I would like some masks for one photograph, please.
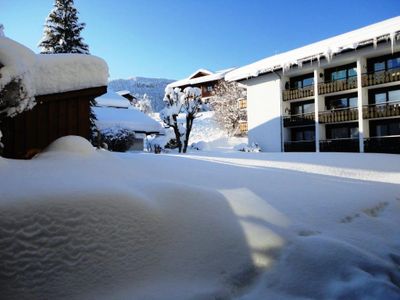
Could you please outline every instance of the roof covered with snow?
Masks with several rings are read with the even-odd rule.
[[[110,90],[108,90],[108,92],[99,97],[96,98],[96,102],[98,106],[109,107],[126,108],[131,107],[131,105],[129,101],[125,98],[114,92]]]
[[[97,118],[96,125],[100,130],[116,128],[122,128],[129,129],[136,132],[155,133],[163,133],[164,130],[160,123],[156,121],[142,112],[134,108],[130,109],[122,109],[107,107],[94,107],[93,109],[95,114]]]
[[[122,90],[120,91],[115,92],[118,93],[116,94],[123,96],[121,95],[126,95],[132,93],[128,90]]]
[[[299,48],[263,59],[254,63],[241,67],[226,74],[225,80],[232,81],[256,77],[261,74],[270,72],[281,69],[285,70],[289,69],[292,65],[302,66],[303,62],[314,60],[319,60],[324,57],[330,61],[334,54],[338,54],[346,50],[355,49],[361,46],[369,45],[370,44],[376,46],[379,41],[390,39],[393,47],[397,40],[400,30],[400,17],[395,17],[369,26],[330,38]]]
[[[101,58],[89,55],[77,54],[36,54],[25,46],[14,41],[4,36],[0,36],[0,63],[5,66],[0,69],[0,89],[16,78],[22,79],[30,94],[34,96],[57,93],[107,85],[108,73],[108,67],[105,61]]]
[[[185,79],[179,80],[169,84],[168,87],[180,87],[199,84],[202,83],[220,80],[224,78],[227,73],[235,69],[233,68],[223,70],[213,73],[210,71],[204,69],[200,69],[195,72]],[[209,75],[202,76],[193,78],[192,77],[199,73],[209,73]]]

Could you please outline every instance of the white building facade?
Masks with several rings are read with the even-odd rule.
[[[227,73],[224,79],[239,81],[247,86],[248,137],[250,143],[257,143],[263,151],[272,152],[308,151],[323,152],[327,151],[400,153],[400,16],[385,21],[262,60]]]

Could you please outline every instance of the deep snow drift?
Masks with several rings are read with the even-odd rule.
[[[318,154],[224,153],[202,152],[187,155],[117,154],[94,150],[84,139],[69,136],[56,142],[43,153],[30,161],[0,159],[0,283],[2,299],[303,299],[400,299],[400,239],[398,231],[400,223],[400,156],[376,154],[346,154],[324,153]]]

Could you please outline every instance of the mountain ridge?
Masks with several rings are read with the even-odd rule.
[[[157,112],[164,108],[164,104],[163,100],[165,88],[168,84],[176,80],[161,78],[156,78],[136,76],[132,76],[126,79],[115,79],[109,81],[109,87],[115,92],[123,90],[127,90],[133,95],[137,98],[142,98],[145,93],[149,96],[154,113]]]

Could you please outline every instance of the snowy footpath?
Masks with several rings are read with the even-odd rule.
[[[133,153],[112,153],[94,150],[86,141],[76,137],[68,137],[57,141],[44,152],[30,161],[0,159],[0,299],[258,299],[400,299],[400,156],[384,154],[290,153],[192,152],[186,155]]]

